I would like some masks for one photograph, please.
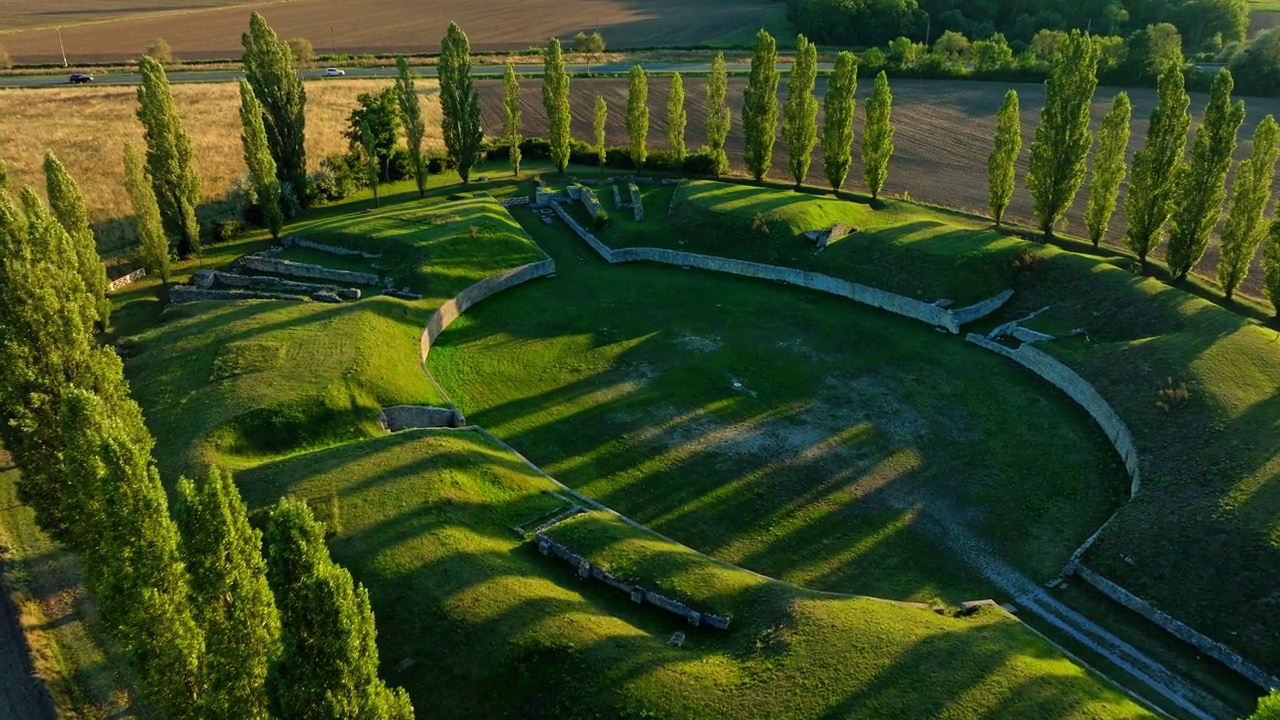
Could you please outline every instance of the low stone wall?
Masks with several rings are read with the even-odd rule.
[[[114,292],[135,282],[143,277],[147,274],[145,269],[141,268],[109,282],[106,288],[106,292]]]
[[[644,220],[644,213],[641,194],[638,186],[633,182],[629,187],[632,207],[635,221],[639,222]]]
[[[635,603],[648,603],[685,618],[688,623],[696,627],[706,626],[722,630],[728,630],[731,619],[723,616],[698,611],[683,603],[656,592],[628,582],[591,563],[584,557],[574,552],[564,545],[556,542],[542,532],[535,535],[539,550],[543,555],[552,556],[562,559],[577,568],[580,577],[597,580],[628,594]]]
[[[1220,643],[1214,641],[1158,609],[1149,603],[1080,563],[1076,568],[1075,574],[1103,594],[1146,618],[1166,631],[1220,662],[1263,688],[1280,688],[1280,678],[1269,675]]]
[[[675,187],[673,189],[672,196],[668,207],[667,214],[668,217],[672,215],[678,206],[680,191],[688,182],[685,178],[681,178],[674,183]],[[666,182],[664,179],[664,185]]]
[[[432,343],[454,320],[472,306],[497,293],[533,279],[553,274],[555,270],[555,262],[551,258],[517,267],[488,277],[473,284],[445,303],[432,314],[421,334],[419,359],[423,370],[444,399],[448,400],[447,395],[427,370],[426,363]]]
[[[465,417],[455,408],[443,408],[428,406],[406,406],[384,407],[380,413],[379,423],[390,432],[399,432],[403,430],[426,428],[457,428],[465,426]]]
[[[1008,289],[988,299],[973,305],[950,311],[958,324],[964,325],[982,318],[996,311],[1010,300],[1014,294],[1013,289]]]
[[[341,257],[360,257],[371,260],[380,258],[382,254],[337,246],[322,244],[296,236],[291,235],[281,238],[280,243],[286,247],[298,247],[310,249]]]
[[[269,292],[310,295],[315,293],[326,292],[345,300],[359,300],[362,295],[358,288],[344,288],[336,286],[291,281],[269,276],[256,276],[205,270],[200,270],[192,276],[192,285],[204,289],[211,289],[214,284]]]
[[[242,257],[239,262],[243,266],[252,270],[290,276],[311,278],[350,284],[376,286],[381,285],[381,279],[375,274],[340,270],[310,264],[300,263],[255,254]]]
[[[943,328],[954,334],[959,334],[959,326],[950,311],[932,304],[818,273],[798,269],[657,248],[632,248],[610,249],[573,219],[561,206],[553,204],[555,211],[576,233],[609,263],[645,261],[700,269],[768,280],[779,281],[834,295]]]
[[[596,195],[590,188],[582,187],[579,194],[579,198],[586,208],[589,214],[593,219],[598,217],[604,210]]]
[[[192,286],[183,285],[171,287],[169,291],[169,302],[175,304],[210,300],[221,301],[258,300],[275,300],[308,301],[308,298],[296,295],[229,289],[203,289]]]
[[[1141,484],[1140,477],[1139,459],[1130,430],[1114,410],[1090,383],[1073,370],[1050,355],[1025,344],[1015,349],[1007,347],[976,334],[971,333],[965,338],[970,342],[1009,358],[1013,360],[1058,388],[1087,411],[1104,432],[1122,460],[1131,478],[1131,497],[1139,492]]]

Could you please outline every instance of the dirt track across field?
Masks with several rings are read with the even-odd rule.
[[[1024,143],[1018,164],[1018,181],[1008,218],[1033,226],[1033,200],[1024,188],[1030,149],[1045,93],[1041,84],[900,79],[891,81],[896,152],[891,160],[885,195],[908,193],[913,200],[986,214],[988,202],[987,157],[991,149],[995,115],[1008,89],[1016,89],[1020,98]],[[592,137],[592,109],[596,94],[603,95],[609,106],[608,145],[627,145],[625,126],[627,79],[574,80],[571,84],[571,102],[574,108],[573,137],[586,140]],[[684,80],[688,118],[687,145],[692,149],[703,143],[706,112],[704,79],[690,78]],[[650,147],[663,148],[667,146],[665,109],[669,80],[661,76],[650,79]],[[1129,157],[1144,144],[1149,115],[1157,100],[1153,89],[1129,89],[1134,118]],[[544,135],[545,121],[539,80],[522,82],[525,135]],[[1268,112],[1280,116],[1280,99],[1246,98],[1247,114],[1236,156],[1246,157],[1254,127]],[[740,115],[745,78],[731,78],[729,96],[734,125],[727,146],[734,167],[742,168],[742,136]],[[481,85],[487,131],[495,135],[501,128],[501,84],[485,80]],[[1087,236],[1083,218],[1087,196],[1085,185],[1067,216],[1069,233]],[[861,151],[865,101],[871,90],[870,78],[859,78],[855,156]],[[1099,89],[1093,107],[1095,132],[1117,89]],[[1125,224],[1123,202],[1126,184],[1107,241],[1119,245]],[[785,146],[776,145],[771,178],[784,179],[787,173]],[[864,192],[861,163],[856,161],[845,187]],[[1192,94],[1193,132],[1202,114],[1208,95]],[[818,147],[807,182],[825,184]],[[1200,271],[1212,274],[1217,256],[1216,240],[1201,263]],[[1256,266],[1244,290],[1253,294],[1260,293],[1260,270]],[[819,79],[818,95],[825,93],[825,80]],[[780,103],[785,90],[785,76],[780,87]]]
[[[436,51],[450,21],[456,21],[468,34],[473,51],[501,50],[545,45],[550,37],[570,38],[579,31],[599,30],[611,47],[682,46],[706,43],[736,31],[758,28],[784,8],[769,0],[680,0],[559,0],[532,4],[526,0],[385,0],[357,3],[346,0],[305,0],[256,2],[197,10],[183,5],[178,11],[158,12],[162,3],[142,0],[133,15],[69,26],[66,20],[45,19],[43,28],[0,34],[0,42],[19,63],[62,63],[58,37],[52,25],[62,23],[61,38],[70,63],[135,60],[156,37],[166,38],[177,57],[191,59],[240,57],[240,39],[253,9],[262,13],[282,38],[307,37],[317,53],[420,53]],[[210,0],[206,6],[226,4]]]

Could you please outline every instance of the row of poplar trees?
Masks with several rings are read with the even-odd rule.
[[[1158,75],[1158,102],[1152,111],[1145,146],[1135,154],[1131,171],[1125,159],[1130,136],[1131,106],[1126,92],[1117,93],[1101,123],[1089,181],[1085,223],[1095,249],[1108,231],[1126,173],[1131,177],[1124,205],[1128,222],[1123,239],[1145,267],[1149,256],[1166,240],[1165,259],[1174,281],[1181,283],[1202,258],[1223,213],[1226,180],[1245,113],[1243,101],[1232,102],[1233,78],[1227,69],[1220,70],[1214,80],[1201,125],[1196,129],[1189,156],[1186,150],[1190,127],[1189,99],[1180,67],[1170,62]],[[1096,139],[1090,128],[1090,107],[1097,83],[1098,46],[1089,35],[1073,32],[1060,48],[1046,86],[1046,99],[1031,148],[1030,169],[1026,179],[1039,229],[1051,239],[1086,179],[1086,159]],[[1280,309],[1280,222],[1266,223],[1265,214],[1271,199],[1280,128],[1270,114],[1256,126],[1249,156],[1238,163],[1233,191],[1221,233],[1216,275],[1228,299],[1247,276],[1254,257],[1265,240],[1263,263],[1266,292]],[[1015,184],[1014,166],[1022,146],[1017,92],[1010,89],[997,116],[994,147],[989,159],[990,211],[998,224],[1009,204]]]
[[[403,689],[389,689],[379,678],[374,620],[367,591],[329,557],[322,526],[305,503],[287,499],[274,508],[264,537],[249,524],[245,506],[229,474],[213,469],[201,484],[179,478],[172,509],[152,454],[155,443],[128,388],[119,356],[95,339],[108,320],[107,280],[78,186],[52,153],[45,158],[48,207],[30,187],[15,197],[0,182],[0,438],[21,470],[19,493],[46,532],[80,557],[86,587],[97,600],[99,625],[117,644],[134,667],[140,699],[167,717],[182,719],[411,719],[414,711]],[[189,220],[194,208],[185,192],[198,185],[189,173],[190,145],[173,109],[163,71],[144,60],[139,116],[147,127],[147,157],[127,146],[126,163],[133,200],[149,208],[138,221],[157,228],[165,247],[153,250],[168,257],[167,233]],[[287,132],[270,133],[250,82],[242,86],[247,113],[258,109],[258,137],[246,137],[245,149],[293,137]],[[253,36],[246,35],[246,55],[274,36],[255,14]],[[275,165],[255,169],[283,184]]]
[[[465,180],[482,147],[479,102],[469,77],[470,65],[465,53],[465,35],[452,24],[442,50],[440,78],[446,149]],[[757,35],[741,121],[745,139],[745,159],[748,170],[759,181],[770,172],[778,129],[778,89],[780,77],[775,39],[762,28]],[[798,188],[808,175],[814,148],[819,143],[818,106],[814,93],[818,71],[817,48],[802,35],[798,38],[796,60],[788,81],[782,113],[782,138],[788,154],[788,169]],[[825,177],[836,192],[842,187],[852,167],[857,64],[851,52],[839,53],[824,99],[825,115],[820,137]],[[542,97],[547,119],[546,135],[552,162],[560,173],[568,167],[572,146],[569,90],[570,80],[560,42],[552,38],[544,54]],[[879,73],[869,100],[862,153],[865,180],[874,198],[883,188],[894,143],[890,115],[892,99],[886,75]],[[730,169],[725,147],[733,120],[727,102],[728,75],[722,53],[714,58],[706,87],[707,107],[705,152],[711,156],[717,175]],[[630,69],[625,123],[630,159],[639,170],[647,159],[649,130],[648,75],[639,64]],[[509,150],[513,171],[519,174],[522,113],[520,87],[512,64],[505,67],[504,120],[500,143]],[[687,156],[685,93],[681,74],[671,76],[666,108],[667,146],[674,160],[681,161]],[[608,106],[603,96],[596,96],[593,108],[593,147],[602,166],[605,162]]]

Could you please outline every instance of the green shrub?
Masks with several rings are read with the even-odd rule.
[[[593,220],[594,229],[598,231],[606,228],[610,221],[607,211],[601,209],[596,215]]]
[[[245,228],[244,223],[240,220],[236,218],[226,218],[215,222],[213,228],[213,239],[214,243],[224,243],[233,241],[239,238],[244,234]]]

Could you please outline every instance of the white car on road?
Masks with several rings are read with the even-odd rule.
[[[330,67],[325,69],[324,74],[327,77],[334,77],[345,76],[345,71],[339,68]]]

